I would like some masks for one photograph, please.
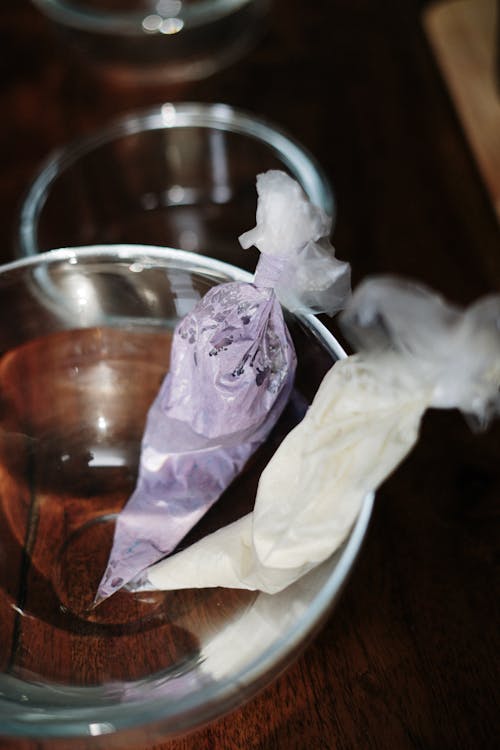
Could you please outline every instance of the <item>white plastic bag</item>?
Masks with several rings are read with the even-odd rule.
[[[283,589],[332,554],[348,535],[366,494],[376,489],[404,458],[416,442],[421,419],[427,407],[456,408],[482,426],[500,409],[500,296],[486,298],[464,311],[447,304],[427,289],[392,278],[380,278],[363,283],[340,318],[347,336],[358,346],[359,353],[335,364],[325,377],[304,419],[285,439],[261,476],[254,511],[147,570],[146,588],[171,589],[220,586],[253,589],[274,593]]]

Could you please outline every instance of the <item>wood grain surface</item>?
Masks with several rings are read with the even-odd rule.
[[[50,26],[27,0],[0,4],[0,261],[12,259],[20,203],[39,162],[54,148],[128,110],[168,100],[221,101],[264,115],[292,133],[318,158],[335,187],[338,215],[334,238],[338,255],[352,263],[354,282],[374,273],[404,274],[434,287],[458,304],[467,304],[480,295],[500,291],[500,239],[497,218],[420,23],[424,4],[415,0],[318,0],[314,3],[275,0],[267,34],[244,59],[207,80],[181,86],[118,87],[81,67],[54,37]],[[500,422],[483,434],[473,434],[458,414],[431,412],[425,418],[418,446],[380,490],[365,546],[339,604],[312,643],[286,672],[247,704],[196,733],[168,742],[149,734],[140,750],[471,750],[498,747],[500,737],[498,569],[500,473]],[[0,750],[40,750],[42,742],[0,740]],[[10,549],[0,549],[0,578],[6,579],[6,559],[21,554],[14,538]],[[93,748],[92,741],[71,744],[51,742],[48,748]],[[3,641],[0,645],[0,666],[7,657]],[[128,747],[125,737],[115,747]]]
[[[494,0],[462,0],[453,2],[445,1],[431,4],[424,18],[424,26],[449,89],[496,211],[500,218],[500,116],[498,40],[499,36],[498,3]]]

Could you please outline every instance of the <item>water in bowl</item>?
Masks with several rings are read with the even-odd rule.
[[[57,332],[37,338],[4,354],[0,362],[0,693],[17,701],[20,681],[26,686],[26,700],[30,700],[30,685],[42,683],[81,689],[189,672],[199,657],[201,645],[214,636],[224,624],[241,617],[254,601],[254,592],[214,589],[171,592],[119,593],[93,611],[89,609],[109,553],[116,516],[134,487],[146,412],[168,368],[171,331],[98,327]],[[296,393],[271,436],[215,506],[183,542],[183,546],[248,512],[253,505],[259,475],[285,434],[298,422],[332,359],[310,333],[296,323],[291,328],[299,355]]]

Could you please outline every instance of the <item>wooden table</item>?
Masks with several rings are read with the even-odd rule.
[[[48,25],[26,0],[17,0],[0,6],[0,261],[10,260],[19,203],[39,161],[54,147],[101,124],[117,113],[165,100],[221,101],[260,113],[284,126],[317,156],[336,188],[338,219],[334,237],[338,255],[352,263],[355,282],[375,272],[406,274],[434,287],[455,302],[466,304],[480,295],[500,290],[500,240],[497,220],[421,26],[422,4],[414,0],[319,0],[314,3],[276,0],[268,33],[256,49],[237,64],[205,81],[175,89],[167,87],[117,89],[84,73],[53,40]],[[499,747],[500,727],[498,699],[499,658],[498,614],[498,500],[500,493],[500,421],[482,435],[473,435],[459,414],[432,412],[425,417],[419,446],[380,490],[366,544],[342,599],[316,639],[289,670],[248,704],[193,735],[159,745],[154,750],[292,750],[435,749],[464,750]],[[39,742],[14,743],[5,739],[0,748],[39,749]]]

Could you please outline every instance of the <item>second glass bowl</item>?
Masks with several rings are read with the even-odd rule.
[[[240,250],[238,235],[254,226],[257,198],[255,185],[256,175],[269,169],[283,169],[298,181],[311,201],[333,217],[335,208],[333,195],[327,178],[313,157],[296,141],[279,128],[260,118],[222,104],[166,103],[161,106],[124,117],[98,132],[63,148],[48,158],[33,183],[22,208],[17,251],[21,255],[33,255],[52,248],[122,242],[169,246],[202,253],[254,271],[257,252]]]

